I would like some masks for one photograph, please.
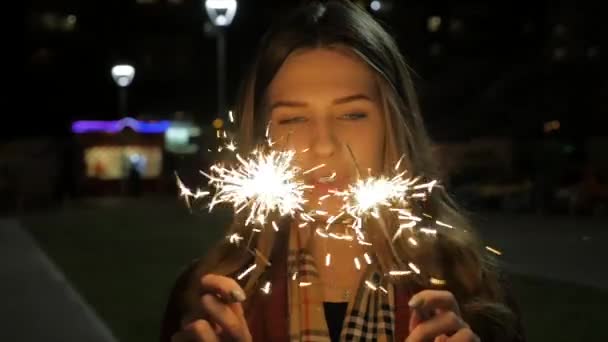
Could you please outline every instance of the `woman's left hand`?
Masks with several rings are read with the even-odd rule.
[[[409,335],[405,342],[442,342],[446,341],[453,342],[480,342],[479,337],[474,333],[466,322],[462,319],[457,301],[452,293],[448,291],[432,290],[425,290],[418,293],[411,298],[409,304],[411,311],[409,326]]]

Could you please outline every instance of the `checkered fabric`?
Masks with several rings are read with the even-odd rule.
[[[287,266],[288,276],[289,330],[290,341],[323,342],[329,342],[330,339],[323,306],[323,296],[317,267],[313,258],[309,251],[302,247],[299,234],[290,234],[289,243],[289,250]],[[370,288],[365,282],[366,280],[373,284],[378,284],[380,280],[380,274],[376,268],[377,262],[367,267],[355,295],[350,297],[341,333],[340,341],[372,341],[387,342],[394,341],[394,325],[395,321],[394,312],[394,288],[390,284],[385,286],[384,290]]]

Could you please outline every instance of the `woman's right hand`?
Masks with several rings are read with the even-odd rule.
[[[227,341],[248,342],[252,341],[241,303],[245,300],[245,294],[242,288],[232,278],[211,274],[200,277],[199,286],[199,295],[197,305],[187,316],[182,319],[182,329],[172,336],[172,342],[190,342],[195,341],[214,342]]]

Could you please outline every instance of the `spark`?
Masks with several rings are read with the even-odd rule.
[[[431,284],[436,285],[445,285],[446,283],[446,281],[442,279],[439,279],[432,277],[430,279]]]
[[[190,198],[192,198],[197,199],[202,198],[210,194],[211,193],[207,191],[203,191],[200,189],[198,189],[194,192],[190,189],[184,185],[182,181],[176,173],[175,176],[177,185],[180,191],[180,197],[183,197],[185,201],[187,206],[190,208]]]
[[[269,294],[271,290],[271,283],[268,281],[261,289],[265,294]]]
[[[329,253],[326,254],[325,262],[326,266],[329,266],[331,262],[331,254]]]
[[[485,246],[485,249],[495,254],[500,256],[501,254],[502,256],[502,252],[489,246]]]
[[[274,230],[278,232],[279,230],[279,229],[275,221],[271,221],[273,222],[271,223]]]
[[[324,216],[328,214],[328,212],[327,211],[317,210],[315,212],[317,215]]]
[[[366,280],[365,283],[367,286],[369,288],[374,291],[378,290],[377,289],[377,288],[373,283],[368,280]]]
[[[226,138],[227,138],[227,133],[224,129],[223,133],[223,137]]]
[[[454,227],[448,224],[442,222],[438,220],[436,220],[436,224],[438,224],[438,225],[453,229]]]
[[[307,174],[317,170],[323,167],[325,167],[326,164],[320,164],[316,166],[303,172],[302,174],[306,175]]]
[[[302,228],[308,225],[308,222],[303,222],[305,223],[301,223],[297,226],[300,228]]]
[[[397,171],[398,171],[399,168],[405,156],[406,155],[402,155],[398,161],[395,165],[394,170]]]
[[[331,216],[327,219],[326,223],[329,225],[333,224],[336,220],[338,220],[343,214],[344,216],[344,212],[342,212],[337,215],[333,216]]]
[[[243,279],[243,278],[257,267],[257,264],[253,264],[238,276],[237,279],[239,280]]]
[[[237,147],[234,141],[230,141],[225,147],[229,150],[233,152],[236,151]]]
[[[420,274],[420,270],[414,263],[410,262],[409,264],[408,262],[408,266],[417,274]]]
[[[436,185],[437,181],[438,180],[434,180],[432,181],[424,184],[420,184],[413,187],[414,190],[417,190],[426,188],[428,192],[431,192],[433,187]]]
[[[305,153],[309,151],[310,149],[311,148],[307,148],[303,150],[302,149],[301,153]]]
[[[229,116],[229,121],[232,123],[234,123],[234,120],[233,111],[230,111],[228,112]]]
[[[421,232],[429,235],[435,235],[437,234],[437,230],[433,229],[426,228],[422,228],[418,230]]]
[[[388,292],[384,287],[380,286],[377,288],[379,289],[386,294],[388,294]]]
[[[225,168],[218,164],[212,166],[209,173],[201,172],[217,190],[209,206],[209,210],[219,203],[231,203],[237,213],[249,207],[249,214],[246,219],[245,226],[254,221],[263,224],[270,213],[278,211],[280,215],[293,215],[298,211],[303,210],[302,206],[305,202],[304,190],[312,188],[296,178],[300,170],[292,165],[294,151],[272,151],[266,154],[256,149],[252,154],[251,158],[245,159],[238,154],[235,155],[239,163],[237,168]]]
[[[367,264],[370,265],[372,264],[372,261],[370,257],[367,253],[364,253],[364,257],[366,261]]]
[[[358,271],[359,270],[361,269],[361,265],[359,260],[356,256],[354,259],[355,267],[356,267]]]
[[[352,235],[342,234],[332,233],[334,232],[328,234],[328,237],[339,240],[352,241],[354,240],[354,237]]]
[[[308,222],[315,222],[315,219],[309,215],[305,213],[300,213],[300,217],[304,220]]]
[[[329,236],[328,234],[324,233],[321,229],[317,229],[316,232],[318,235],[324,238],[328,238]]]
[[[238,244],[245,238],[241,236],[237,233],[235,233],[227,237],[230,243],[238,245]]]
[[[312,285],[312,283],[310,282],[300,282],[299,285],[301,287],[306,287]]]
[[[418,242],[412,237],[410,237],[409,239],[408,237],[408,242],[414,246],[418,246]]]
[[[413,272],[409,271],[406,271],[394,270],[389,272],[389,275],[394,276],[398,276],[409,275]]]
[[[216,130],[216,135],[219,140],[220,137],[220,130]]]
[[[407,223],[400,224],[398,229],[396,233],[395,233],[393,237],[393,241],[394,241],[401,235],[403,230],[406,229],[410,229],[414,227],[417,223],[417,221],[413,220]]]
[[[323,201],[333,195],[329,194],[325,194],[327,195],[324,195],[320,197],[319,196],[319,201]]]
[[[295,282],[298,272],[294,272],[294,274],[292,276],[292,280],[294,280]]]

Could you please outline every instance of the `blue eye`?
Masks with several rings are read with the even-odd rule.
[[[294,117],[283,119],[281,119],[278,121],[280,125],[284,124],[292,124],[304,122],[306,121],[306,118],[304,117],[298,116],[299,117]]]
[[[341,117],[342,119],[351,120],[356,120],[363,119],[367,117],[367,114],[363,113],[348,113],[350,114],[346,114]]]

